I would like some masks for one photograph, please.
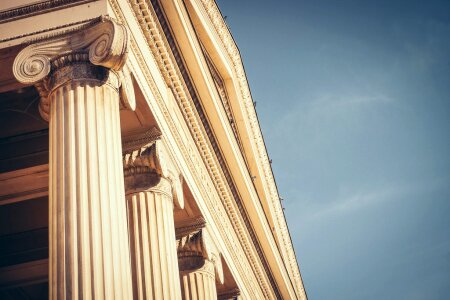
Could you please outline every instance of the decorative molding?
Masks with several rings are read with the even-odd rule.
[[[36,15],[47,13],[58,9],[62,9],[95,1],[96,0],[49,0],[23,6],[0,12],[0,24],[13,21],[18,19],[30,17]]]
[[[140,48],[135,41],[131,39],[131,48],[135,54],[145,78],[145,82],[137,81],[142,85],[148,85],[170,129],[193,177],[211,214],[232,259],[248,292],[256,297],[263,297],[268,299],[275,298],[268,288],[268,283],[265,278],[266,274],[255,259],[255,254],[241,219],[234,206],[234,201],[230,196],[229,186],[224,185],[223,174],[217,162],[211,155],[211,146],[205,138],[206,134],[204,130],[199,124],[200,116],[196,113],[196,108],[186,94],[187,88],[181,80],[180,70],[176,71],[177,65],[173,64],[175,60],[167,49],[167,43],[161,34],[162,30],[157,19],[146,1],[134,0],[130,4],[143,35],[147,39],[149,47],[153,54],[153,58],[159,67],[163,77],[174,92],[176,99],[192,133],[195,144],[190,142],[186,144],[186,140],[182,138],[177,127],[172,119],[172,113],[167,109],[166,104],[145,62],[149,58],[142,55]],[[120,21],[126,23],[127,21],[122,13],[117,0],[109,0],[114,12]],[[259,284],[255,286],[255,279]],[[236,244],[237,238],[240,242]]]
[[[20,51],[14,61],[13,68],[13,73],[17,80],[24,84],[35,84],[41,97],[39,109],[43,118],[47,120],[50,105],[48,96],[56,87],[76,79],[96,80],[111,84],[114,88],[118,88],[121,96],[121,107],[134,109],[136,104],[132,85],[131,76],[127,68],[122,70],[127,56],[128,36],[126,27],[118,24],[110,18],[103,16],[93,25],[83,30],[69,34],[65,34],[31,44]],[[95,66],[106,67],[104,69]]]
[[[152,31],[153,38],[160,39],[156,42],[154,55],[159,58],[158,62],[162,70],[167,70],[169,76],[165,77],[167,84],[172,87],[180,108],[184,114],[185,119],[198,146],[211,176],[222,201],[223,201],[236,232],[240,238],[241,243],[245,250],[248,258],[264,292],[267,299],[272,292],[277,299],[281,296],[256,235],[230,173],[203,108],[192,83],[175,40],[168,25],[158,1],[151,0],[151,6],[138,6],[144,12],[147,22],[147,26],[151,25],[157,27]],[[150,23],[149,15],[154,15],[154,21]],[[250,237],[251,242],[247,241]]]
[[[306,293],[301,278],[297,262],[281,204],[270,164],[262,135],[257,118],[245,73],[239,51],[225,22],[214,0],[201,0],[202,5],[215,28],[224,48],[232,63],[240,88],[241,96],[243,100],[245,108],[245,112],[250,121],[252,135],[258,151],[259,159],[262,165],[264,174],[264,180],[270,191],[270,203],[275,213],[275,217],[277,228],[276,233],[283,247],[281,247],[281,253],[287,263],[288,271],[295,283],[294,287],[298,296],[302,299],[306,299]]]

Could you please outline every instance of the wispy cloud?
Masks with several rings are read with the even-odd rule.
[[[312,219],[316,219],[325,217],[335,215],[350,213],[358,211],[358,210],[370,208],[371,206],[379,204],[385,202],[394,200],[405,194],[410,191],[400,188],[387,188],[382,190],[370,191],[361,191],[351,194],[347,195],[329,203],[325,206],[315,211],[311,216]]]
[[[342,116],[346,117],[352,114],[356,114],[360,115],[366,111],[364,110],[379,105],[385,105],[393,103],[394,99],[386,94],[380,93],[366,94],[352,93],[350,94],[322,94],[312,99],[309,103],[307,107],[306,113],[308,117],[314,118],[326,116]]]
[[[392,103],[394,99],[385,94],[379,93],[373,94],[354,94],[340,95],[324,94],[317,97],[311,102],[311,108],[320,108],[318,109],[327,108],[346,108],[358,106],[379,104],[383,104]]]
[[[391,203],[404,199],[408,197],[415,196],[422,194],[429,194],[437,190],[441,190],[448,185],[449,179],[448,175],[419,183],[410,183],[405,185],[399,184],[388,184],[364,190],[363,188],[355,187],[351,190],[347,189],[341,189],[334,200],[321,202],[321,205],[311,209],[310,219],[319,219],[320,218],[353,213],[366,209],[370,209],[377,205]]]
[[[331,134],[335,137],[337,129],[343,131],[348,130],[360,130],[361,126],[366,122],[367,117],[371,116],[377,111],[388,109],[387,106],[397,105],[396,99],[385,93],[360,94],[356,93],[351,94],[325,93],[318,94],[320,95],[311,96],[309,100],[305,100],[299,101],[290,108],[280,119],[274,120],[269,130],[277,137],[283,136],[286,137],[298,136],[304,143],[301,147],[306,147],[305,143],[314,144],[314,141],[321,140]]]
[[[325,93],[327,92],[312,96],[308,101],[299,101],[297,105],[291,108],[289,113],[286,114],[282,121],[287,121],[302,119],[314,119],[321,118],[325,116],[338,115],[348,116],[350,114],[358,112],[361,113],[367,108],[372,108],[378,105],[387,105],[395,103],[395,99],[385,93],[336,93]]]

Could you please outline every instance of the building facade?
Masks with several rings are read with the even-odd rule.
[[[22,0],[0,2],[0,299],[307,299],[238,49],[214,0]]]

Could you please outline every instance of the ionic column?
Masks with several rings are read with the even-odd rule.
[[[143,145],[134,150],[125,151],[124,160],[124,166],[127,210],[129,226],[134,299],[181,299],[180,285],[178,275],[178,268],[173,210],[175,202],[182,207],[182,192],[180,178],[168,169],[167,158],[163,158],[160,141],[154,141]],[[137,138],[138,141],[143,139]]]
[[[206,236],[206,231],[203,229],[179,236],[177,241],[178,251],[178,259],[180,271],[180,278],[182,294],[182,298],[186,300],[202,300],[217,299],[216,281],[223,283],[223,273],[219,254],[213,250]]]
[[[125,28],[104,17],[84,30],[32,44],[21,51],[14,62],[14,73],[19,82],[36,84],[41,96],[40,109],[42,117],[49,121],[50,154],[49,163],[49,286],[50,299],[131,299],[131,277],[124,196],[123,173],[121,161],[121,137],[119,111],[119,92],[123,92],[122,82],[127,40]]]

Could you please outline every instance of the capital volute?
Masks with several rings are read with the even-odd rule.
[[[127,55],[129,35],[126,27],[118,23],[109,17],[103,16],[80,29],[76,31],[34,42],[21,50],[14,60],[13,69],[13,74],[18,81],[24,84],[35,84],[42,98],[46,98],[51,91],[52,87],[49,83],[48,77],[56,70],[61,67],[84,61],[93,65],[103,67],[116,73],[119,79],[118,86],[122,97],[122,102],[121,106],[134,110],[135,106],[134,92],[132,89],[131,77],[128,68],[123,68],[125,64]],[[42,117],[46,118],[45,113]]]
[[[51,62],[56,58],[70,53],[83,52],[88,53],[88,59],[92,64],[101,66],[118,71],[122,68],[125,62],[127,51],[128,36],[126,28],[122,25],[120,25],[108,17],[101,17],[96,23],[82,30],[33,43],[22,50],[17,56],[14,62],[13,69],[13,73],[18,81],[25,84],[33,84],[40,81],[46,77],[51,72]]]

